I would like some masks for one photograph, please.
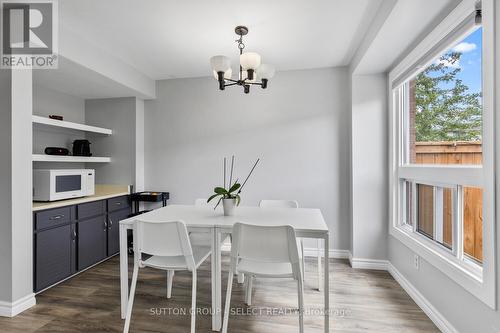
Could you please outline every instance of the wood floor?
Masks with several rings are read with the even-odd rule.
[[[123,322],[120,318],[119,258],[115,257],[37,296],[37,305],[14,318],[0,318],[0,332],[24,333],[39,332],[122,332]],[[440,332],[436,327],[387,272],[352,269],[345,260],[332,260],[330,277],[332,314],[331,319],[331,332]],[[175,276],[171,300],[166,298],[166,275],[162,272],[144,268],[140,273],[130,332],[189,332],[189,311],[191,296],[191,280],[188,272],[178,272]],[[297,306],[296,283],[284,280],[257,279],[254,284],[253,305],[249,308],[243,304],[243,287],[234,283],[232,303],[234,313],[229,322],[229,331],[246,333],[255,332],[298,332],[298,318],[293,309]],[[315,262],[311,259],[306,265],[305,302],[305,332],[323,332],[323,318],[320,312],[323,302],[323,293],[315,290]],[[198,270],[198,301],[197,332],[211,332],[210,305],[210,265],[208,261]],[[228,254],[223,254],[223,269],[227,272]],[[227,275],[223,273],[223,291],[226,287]]]

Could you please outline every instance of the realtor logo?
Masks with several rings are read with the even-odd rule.
[[[1,68],[57,68],[57,2],[52,0],[1,0],[1,16],[2,20],[1,29]]]

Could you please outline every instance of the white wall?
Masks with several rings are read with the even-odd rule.
[[[0,261],[2,265],[0,272],[0,316],[11,316],[33,305],[35,301],[32,286],[32,230],[31,191],[32,186],[31,167],[31,156],[32,76],[31,70],[0,70],[0,150],[3,156],[0,162],[0,185],[2,189],[0,196]]]
[[[386,87],[387,78],[385,74],[377,75],[352,75],[351,156],[351,193],[352,255],[354,259],[387,259],[387,171],[387,92]]]
[[[263,159],[242,194],[242,205],[257,205],[260,199],[297,199],[302,207],[313,207],[321,209],[331,231],[332,249],[349,249],[348,214],[348,145],[349,95],[347,70],[343,68],[313,70],[278,72],[266,91],[254,87],[248,96],[235,86],[219,92],[216,81],[212,78],[184,79],[158,81],[157,100],[145,101],[145,183],[148,190],[165,190],[171,192],[171,203],[192,203],[197,198],[206,198],[211,194],[214,186],[222,184],[222,157],[236,155],[236,177],[244,178],[257,157]]]

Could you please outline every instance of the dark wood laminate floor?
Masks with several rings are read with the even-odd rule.
[[[123,322],[120,318],[119,257],[115,257],[37,296],[37,305],[14,318],[0,318],[0,332],[24,333],[35,332],[122,332]],[[331,320],[331,332],[440,332],[430,320],[387,272],[352,269],[345,260],[332,260],[330,280],[332,313]],[[164,272],[144,268],[140,272],[130,332],[189,332],[189,311],[191,296],[191,278],[188,272],[177,272],[174,279],[173,298],[166,299],[166,277]],[[249,308],[243,304],[243,287],[235,283],[232,301],[233,311],[238,314],[231,317],[229,323],[229,331],[246,333],[255,332],[298,332],[298,319],[294,310],[297,305],[296,283],[284,280],[258,279],[254,282],[253,305]],[[306,264],[305,303],[305,332],[323,333],[323,318],[320,312],[323,302],[323,293],[313,289],[315,285],[315,262],[312,258]],[[197,332],[211,332],[210,305],[210,265],[208,260],[198,270],[198,301]],[[223,255],[223,269],[227,270],[228,256]],[[223,292],[226,288],[227,274],[223,272]]]

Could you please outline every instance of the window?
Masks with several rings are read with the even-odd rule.
[[[492,86],[483,86],[485,82],[491,83],[491,72],[484,67],[491,66],[490,55],[484,54],[483,44],[484,32],[472,10],[457,27],[455,18],[443,21],[441,26],[447,25],[448,35],[442,38],[442,32],[430,35],[421,44],[428,48],[418,48],[390,73],[391,122],[392,182],[391,234],[492,307],[496,306],[493,251],[494,247],[494,195],[492,109]]]

